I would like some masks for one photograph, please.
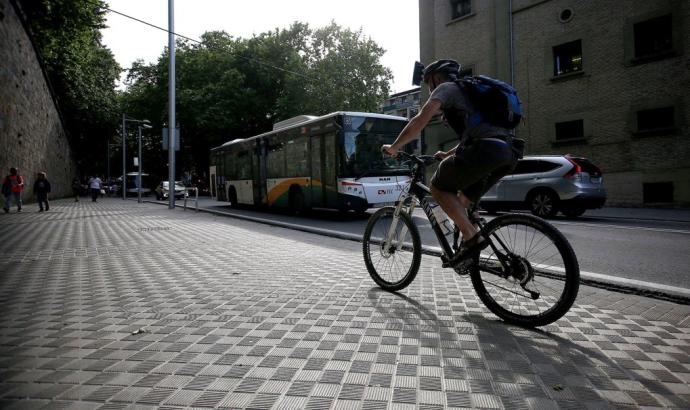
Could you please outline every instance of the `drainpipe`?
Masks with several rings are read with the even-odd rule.
[[[514,62],[514,51],[513,30],[512,11],[512,7],[513,1],[509,0],[508,5],[508,11],[509,17],[508,15],[509,43],[509,51],[510,69],[511,85],[514,85],[515,80],[515,76],[514,71],[515,71]]]

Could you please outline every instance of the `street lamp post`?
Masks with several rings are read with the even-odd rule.
[[[122,199],[126,201],[126,116],[123,112],[122,121]]]
[[[126,187],[126,122],[132,122],[140,124],[146,124],[150,128],[150,120],[139,120],[131,118],[127,118],[123,112],[122,121],[122,161],[123,165],[122,170],[122,199],[126,201],[126,196],[127,192]]]
[[[113,144],[108,141],[107,146],[107,182],[110,183],[111,177],[111,165],[110,167],[111,159],[111,155],[110,151],[111,147],[116,147],[117,145],[118,144]]]
[[[142,156],[142,147],[141,143],[142,139],[142,128],[148,129],[153,128],[148,124],[148,120],[144,120],[139,124],[138,129],[138,187],[137,192],[138,190],[138,203],[142,203],[141,195],[142,185],[142,163],[143,165]]]

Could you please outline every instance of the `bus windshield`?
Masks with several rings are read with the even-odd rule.
[[[396,121],[374,118],[349,117],[344,130],[344,149],[343,176],[359,178],[371,175],[403,175],[409,173],[409,169],[399,163],[396,159],[382,154],[381,149],[382,144],[391,144],[406,124],[406,121]]]

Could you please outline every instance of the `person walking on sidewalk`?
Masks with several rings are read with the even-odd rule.
[[[91,190],[92,202],[97,202],[97,199],[100,194],[102,182],[100,178],[96,176],[90,178],[88,182],[89,188]]]
[[[49,181],[47,180],[45,172],[39,172],[37,175],[37,179],[34,184],[34,193],[37,197],[37,199],[39,206],[39,212],[44,212],[44,204],[45,206],[45,211],[49,210],[48,194],[51,192],[51,186]]]
[[[79,198],[81,194],[82,189],[82,185],[80,180],[78,177],[74,177],[72,181],[72,185],[71,186],[74,198],[75,198],[75,202],[79,202]]]
[[[17,211],[21,213],[22,203],[21,196],[24,186],[24,181],[17,168],[13,167],[10,170],[10,174],[5,177],[2,186],[2,191],[5,196],[4,212],[9,213],[13,200],[17,207]]]

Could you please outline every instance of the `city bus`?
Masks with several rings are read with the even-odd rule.
[[[231,140],[211,150],[210,169],[212,194],[219,200],[230,202],[231,206],[246,205],[290,209],[293,213],[318,208],[362,212],[369,208],[395,203],[402,188],[409,180],[409,168],[395,159],[381,155],[380,146],[392,142],[408,122],[406,118],[381,114],[354,112],[336,112],[322,116],[300,116],[276,123],[271,131],[248,138]],[[405,150],[413,150],[409,143]]]

